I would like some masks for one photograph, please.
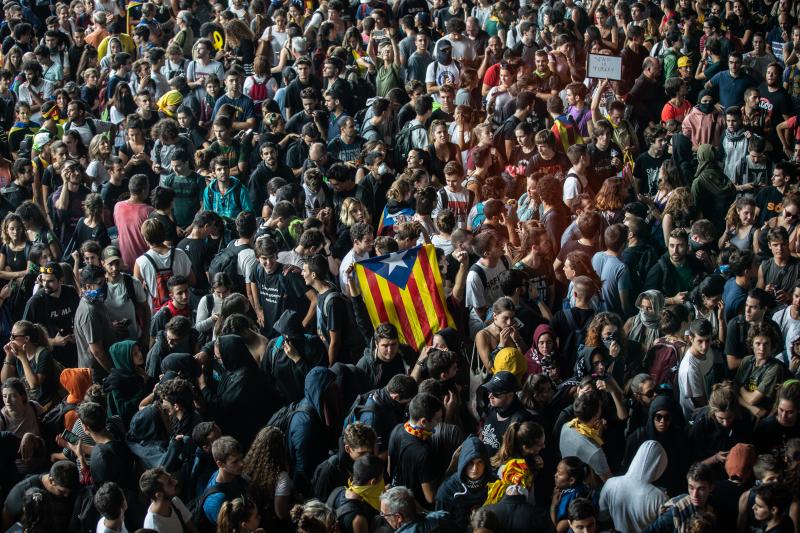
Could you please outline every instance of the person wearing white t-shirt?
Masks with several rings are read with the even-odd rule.
[[[169,270],[170,276],[177,275],[185,276],[189,282],[190,287],[195,286],[196,280],[190,258],[183,250],[169,247],[164,244],[165,236],[165,227],[156,219],[152,218],[144,221],[140,232],[150,248],[135,260],[133,272],[133,276],[141,282],[147,292],[151,309],[154,309],[154,300],[158,295],[158,283],[159,271],[165,272]]]
[[[567,154],[572,166],[567,173],[563,187],[563,201],[568,207],[572,208],[574,203],[578,202],[580,194],[588,191],[589,184],[588,177],[588,173],[591,163],[586,145],[581,144],[577,144],[569,147]]]
[[[502,272],[510,268],[505,258],[502,244],[493,232],[484,232],[474,239],[474,250],[481,257],[470,269],[467,276],[465,304],[470,309],[469,324],[472,339],[484,325],[489,307],[499,298],[504,296],[499,283],[499,277]]]
[[[792,294],[791,304],[784,307],[772,315],[772,319],[780,328],[781,333],[785,343],[784,352],[778,356],[787,366],[791,363],[792,353],[792,345],[800,336],[800,283],[794,287]]]
[[[267,27],[260,37],[258,55],[266,55],[266,45],[269,45],[273,56],[272,65],[278,65],[280,61],[280,52],[288,40],[287,23],[287,16],[284,9],[278,8],[272,14],[273,25]]]
[[[358,261],[368,259],[373,248],[374,242],[374,231],[371,225],[367,223],[357,223],[350,228],[350,233],[353,243],[353,247],[345,256],[340,264],[339,275],[340,288],[342,293],[349,296],[348,281],[350,273],[348,273],[349,267]]]
[[[428,93],[432,95],[437,102],[439,101],[438,95],[440,87],[447,84],[457,87],[460,79],[460,68],[457,62],[453,58],[453,44],[447,39],[442,39],[437,42],[436,49],[435,60],[428,65],[425,80]]]
[[[196,528],[191,522],[192,515],[180,498],[176,496],[177,488],[177,480],[162,468],[154,468],[145,471],[139,481],[139,487],[141,491],[151,502],[146,514],[143,527],[154,530],[160,533],[196,533]]]
[[[692,322],[689,328],[691,343],[680,363],[678,375],[679,401],[687,420],[692,418],[693,411],[708,404],[709,393],[706,382],[706,377],[712,370],[714,362],[712,355],[709,350],[713,333],[713,329],[709,321],[705,319],[700,319]]]
[[[106,482],[99,488],[94,496],[94,505],[100,517],[96,527],[96,533],[129,533],[124,523],[125,512],[128,506],[124,493],[117,483],[113,482]]]

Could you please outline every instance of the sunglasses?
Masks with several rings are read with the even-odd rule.
[[[670,421],[671,419],[671,415],[667,414],[658,414],[658,413],[654,415],[654,420],[657,422],[666,421]]]
[[[53,274],[54,272],[54,268],[52,267],[40,267],[39,269],[39,273],[46,274]]]
[[[654,389],[649,391],[645,393],[638,393],[642,396],[644,396],[648,398],[652,398],[656,396],[656,390]]]

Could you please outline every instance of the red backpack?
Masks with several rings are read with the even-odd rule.
[[[164,268],[159,268],[151,256],[145,252],[144,256],[151,264],[155,272],[155,278],[156,278],[154,290],[147,286],[148,293],[151,297],[152,307],[154,313],[166,304],[170,299],[169,290],[167,286],[168,279],[174,275],[173,270],[175,248],[171,248],[168,263]]]
[[[253,77],[253,84],[250,89],[248,95],[253,101],[257,105],[268,98],[268,94],[267,83],[270,80],[267,78],[261,83],[257,82]]]
[[[678,371],[681,355],[686,350],[686,344],[680,341],[672,342],[663,337],[657,339],[645,355],[644,364],[644,371],[652,377],[656,385],[666,384],[670,386],[675,390]]]

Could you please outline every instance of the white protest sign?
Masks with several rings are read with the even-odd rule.
[[[588,59],[587,77],[599,79],[621,80],[621,74],[622,68],[621,61],[621,57],[598,54],[589,54]]]

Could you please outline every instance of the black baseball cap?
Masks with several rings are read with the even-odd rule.
[[[520,391],[520,386],[516,377],[510,371],[499,371],[486,383],[482,386],[489,392],[495,394],[502,394]]]

